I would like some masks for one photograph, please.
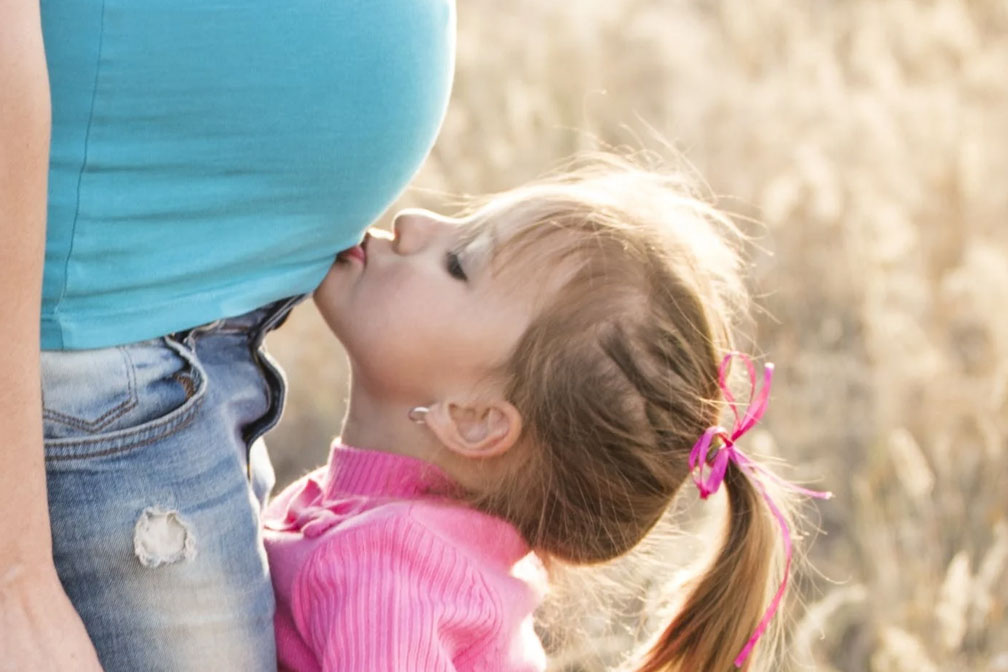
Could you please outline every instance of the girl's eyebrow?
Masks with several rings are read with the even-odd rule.
[[[499,234],[496,227],[489,223],[479,226],[474,223],[465,230],[459,240],[460,245],[459,249],[469,261],[469,265],[475,270],[484,268],[488,266],[499,246]]]

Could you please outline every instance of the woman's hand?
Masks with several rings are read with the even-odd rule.
[[[0,653],[0,670],[100,670],[98,660],[84,627],[67,599],[53,567],[44,469],[39,362],[39,323],[45,236],[46,192],[50,123],[49,91],[41,31],[39,0],[0,0],[0,163],[0,362]]]
[[[9,568],[0,580],[0,651],[4,652],[0,660],[0,672],[31,670],[43,672],[64,672],[68,670],[87,672],[101,671],[101,667],[83,624],[66,596],[51,564],[41,570],[23,571]]]

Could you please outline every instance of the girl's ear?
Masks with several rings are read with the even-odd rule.
[[[522,425],[521,414],[513,405],[505,400],[473,401],[464,403],[448,402],[438,402],[429,407],[424,422],[445,447],[462,456],[476,458],[490,457],[502,454],[511,448],[517,441],[521,433]]]

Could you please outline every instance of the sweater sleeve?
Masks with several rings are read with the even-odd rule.
[[[365,524],[337,536],[315,551],[301,572],[295,586],[293,610],[298,629],[315,654],[324,672],[393,672],[407,669],[422,672],[452,672],[469,667],[465,664],[494,643],[501,626],[501,605],[468,559],[436,535],[405,514]]]

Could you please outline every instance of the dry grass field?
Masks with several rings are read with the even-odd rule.
[[[752,348],[778,364],[773,403],[752,448],[788,461],[787,476],[834,491],[836,498],[811,508],[810,529],[819,526],[789,619],[793,623],[781,669],[871,671],[1008,670],[1008,102],[1008,0],[567,0],[460,0],[457,76],[450,111],[432,157],[400,204],[443,208],[459,195],[498,190],[539,175],[573,153],[603,144],[655,148],[668,141],[702,175],[723,208],[761,223],[749,280],[757,301]],[[343,357],[309,307],[303,305],[269,343],[293,384],[286,417],[268,439],[282,483],[324,460],[328,438],[338,431],[346,387]],[[606,613],[596,610],[578,623],[606,651],[562,650],[554,658],[555,669],[600,669],[631,647],[628,640],[592,634],[611,631]]]

